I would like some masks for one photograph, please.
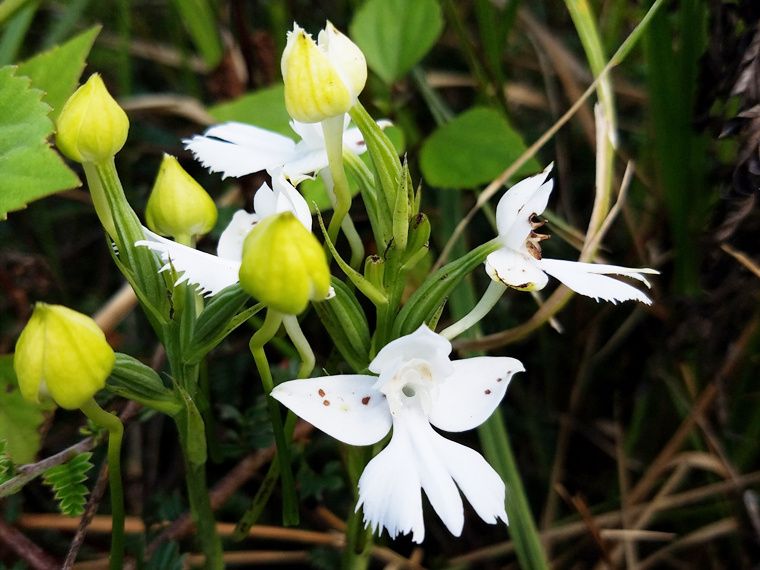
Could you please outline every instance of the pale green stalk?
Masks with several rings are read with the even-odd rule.
[[[283,320],[283,315],[269,307],[264,322],[261,327],[252,337],[249,344],[250,351],[255,361],[267,399],[267,403],[277,450],[277,459],[279,466],[283,500],[283,520],[286,525],[293,525],[298,524],[299,513],[291,464],[289,442],[286,436],[278,403],[269,396],[274,387],[269,364],[264,347],[277,333]]]
[[[287,315],[283,317],[283,325],[288,335],[298,352],[301,362],[298,373],[298,378],[308,378],[313,370],[316,362],[316,359],[312,349],[299,324],[298,319],[295,315]]]
[[[333,182],[333,189],[335,196],[335,205],[332,218],[328,227],[328,236],[334,245],[337,240],[338,233],[350,208],[351,202],[351,195],[343,163],[343,132],[344,116],[340,115],[322,120],[322,126],[329,166]]]
[[[123,425],[117,416],[104,410],[92,399],[91,399],[80,408],[82,412],[97,425],[107,430],[109,434],[107,455],[112,517],[111,546],[109,561],[110,570],[119,570],[123,569],[124,545],[124,521],[125,517],[123,488],[121,474],[121,447],[123,436]]]
[[[448,340],[452,340],[475,325],[483,319],[497,303],[507,289],[503,283],[491,280],[487,290],[472,310],[463,317],[439,333]]]

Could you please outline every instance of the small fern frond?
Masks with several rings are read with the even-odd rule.
[[[43,476],[44,482],[53,489],[60,511],[67,516],[79,516],[83,514],[89,489],[84,483],[87,479],[87,474],[94,465],[89,461],[93,453],[87,452],[78,455],[65,464],[61,464],[46,471]]]

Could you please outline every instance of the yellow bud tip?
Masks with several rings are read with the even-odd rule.
[[[353,106],[366,81],[367,71],[365,58],[360,49],[349,39],[328,22],[325,29],[320,32],[317,43],[301,28],[295,23],[292,31],[288,33],[288,41],[281,60],[281,68],[285,86],[285,101],[289,114],[298,121],[312,123],[343,114]]]
[[[264,219],[255,226],[244,242],[241,268],[239,274],[241,287],[252,296],[273,309],[286,314],[298,314],[305,310],[310,300],[321,300],[326,297],[330,286],[330,274],[324,250],[312,233],[305,228],[291,212],[285,212]]]
[[[63,306],[38,303],[17,342],[14,357],[14,367],[22,396],[31,402],[40,402],[40,396],[50,397],[60,406],[67,409],[78,409],[92,398],[96,392],[103,388],[115,362],[115,354],[98,325],[89,317]]]
[[[216,223],[218,214],[214,201],[198,182],[193,179],[182,167],[175,157],[165,153],[146,208],[146,222],[149,228],[159,234],[173,237],[178,241],[184,241],[188,238],[209,233]]]
[[[61,152],[69,158],[80,163],[89,162],[93,163],[102,162],[111,158],[123,147],[128,135],[129,121],[125,113],[107,90],[99,74],[92,74],[86,83],[79,87],[67,101],[58,117],[56,143]]]

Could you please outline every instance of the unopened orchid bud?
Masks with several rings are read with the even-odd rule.
[[[76,409],[81,407],[93,397],[95,393],[104,387],[106,380],[114,367],[115,356],[102,331],[90,317],[63,306],[37,303],[31,318],[23,330],[17,342],[14,358],[14,367],[23,398],[33,402],[39,402],[41,397],[50,397],[60,406],[67,409]]]
[[[312,233],[307,230],[290,211],[267,217],[256,225],[246,238],[243,247],[242,263],[239,274],[241,287],[255,298],[277,311],[288,314],[298,314],[305,310],[310,300],[322,300],[327,296],[330,286],[330,274],[324,250]]]
[[[366,82],[367,76],[366,60],[360,49],[347,37],[336,29],[331,23],[327,22],[325,29],[320,31],[317,42],[295,23],[294,29],[288,33],[288,41],[281,60],[281,67],[285,88],[285,100],[288,113],[297,121],[308,123],[317,122],[346,113],[355,103]]]
[[[382,290],[384,287],[384,277],[385,263],[381,257],[377,255],[372,255],[366,258],[364,273],[365,278],[376,287]]]
[[[71,159],[80,163],[98,163],[112,158],[123,146],[127,138],[129,122],[126,114],[107,90],[99,74],[93,74],[68,100],[61,111],[57,121],[56,143],[61,152]]]
[[[150,229],[161,235],[174,237],[178,241],[186,241],[188,237],[206,234],[213,229],[218,215],[215,203],[206,191],[184,170],[175,157],[165,154],[146,207],[146,223]]]
[[[427,248],[431,232],[431,226],[428,218],[424,213],[420,213],[413,217],[410,223],[408,236],[407,251],[413,254],[414,253],[422,248]]]

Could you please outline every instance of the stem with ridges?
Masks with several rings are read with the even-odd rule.
[[[123,488],[121,474],[120,456],[123,433],[123,425],[117,416],[104,410],[93,399],[91,399],[80,408],[82,412],[97,425],[106,429],[109,433],[107,459],[108,463],[112,516],[111,547],[109,561],[110,570],[119,570],[123,567],[124,545],[124,521],[125,517]]]

